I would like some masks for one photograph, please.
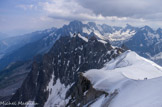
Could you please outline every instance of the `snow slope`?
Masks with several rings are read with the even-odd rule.
[[[101,69],[93,69],[88,71],[83,75],[86,77],[90,80],[93,85],[94,88],[98,90],[103,90],[111,94],[112,93],[117,92],[117,94],[112,98],[109,97],[111,96],[105,96],[103,101],[103,96],[101,97],[92,104],[91,107],[95,104],[99,104],[100,106],[99,107],[104,105],[111,107],[161,107],[162,105],[162,96],[161,92],[162,88],[162,67],[159,66],[153,62],[141,57],[134,52],[130,51],[126,51],[126,52],[120,55],[120,56],[113,60],[112,60],[104,65],[106,66]]]
[[[120,31],[116,31],[113,33],[109,34],[109,37],[108,37],[110,41],[123,41],[131,38],[136,32],[137,31],[130,31],[129,29],[125,31],[119,30]]]
[[[54,78],[54,74],[52,74],[52,77],[47,87],[47,90],[50,90],[50,93],[48,98],[44,106],[45,107],[50,107],[54,106],[57,107],[61,107],[66,105],[69,99],[65,99],[66,95],[66,93],[70,87],[71,86],[67,86],[67,88],[63,83],[62,85],[59,79],[57,80],[55,85],[53,85],[54,83],[53,82]]]
[[[88,42],[88,39],[85,37],[79,34],[78,33],[78,37],[87,42]]]
[[[104,32],[102,27],[100,26],[102,25],[98,25],[97,27],[96,25],[96,29],[92,28],[88,28],[84,27],[83,30],[83,32],[89,34],[93,32],[97,37],[103,40],[108,40],[112,42],[115,41],[124,41],[129,39],[137,32],[135,30],[131,31],[132,30],[128,29],[126,31],[122,30],[125,28],[123,28],[119,30],[115,30],[111,32]],[[112,28],[113,30],[113,27]]]

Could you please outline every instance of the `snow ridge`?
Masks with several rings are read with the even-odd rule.
[[[95,89],[104,91],[111,94],[112,93],[116,93],[112,100],[110,97],[112,96],[102,96],[95,101],[92,105],[92,107],[95,105],[99,105],[97,106],[100,107],[105,104],[109,104],[109,107],[151,107],[155,106],[157,107],[161,107],[162,103],[161,101],[162,97],[161,93],[162,87],[162,67],[161,67],[153,62],[146,59],[140,56],[134,52],[132,51],[126,51],[115,59],[114,59],[104,65],[106,66],[101,69],[93,69],[88,71],[84,73],[84,76],[90,80],[93,85]]]

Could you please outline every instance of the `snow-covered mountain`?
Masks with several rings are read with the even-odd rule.
[[[151,106],[161,107],[162,104],[161,101],[162,98],[160,94],[162,89],[161,85],[162,75],[162,67],[151,61],[140,56],[134,52],[129,50],[124,52],[124,50],[120,48],[115,48],[110,45],[107,41],[101,40],[97,40],[95,36],[93,36],[89,39],[88,39],[80,34],[76,34],[71,37],[66,36],[59,38],[49,52],[45,55],[40,63],[33,63],[32,69],[31,71],[25,80],[21,88],[17,90],[16,94],[12,97],[11,101],[13,102],[20,101],[37,104],[36,107],[48,107],[52,106],[59,107],[63,106],[76,107],[131,107],[153,107]]]
[[[59,29],[53,28],[42,31],[35,32],[30,34],[27,34],[23,36],[10,38],[6,39],[7,40],[0,41],[0,43],[3,43],[3,45],[0,45],[0,57],[1,55],[0,64],[0,70],[6,67],[9,64],[18,61],[30,60],[31,59],[35,56],[39,54],[43,54],[47,52],[48,52],[55,42],[57,40],[62,36],[70,36],[70,38],[74,34],[81,33],[79,34],[83,35],[88,38],[95,35],[97,37],[96,38],[108,41],[110,41],[110,43],[116,44],[120,44],[127,40],[136,32],[138,28],[134,27],[130,25],[125,25],[127,26],[123,28],[121,27],[110,26],[105,24],[101,25],[99,25],[93,22],[89,22],[86,24],[81,23],[83,22],[77,21],[76,20],[71,22],[67,25],[65,25]],[[4,45],[5,43],[5,47]]]
[[[162,103],[161,101],[162,97],[161,93],[162,87],[162,82],[161,84],[162,78],[162,67],[159,66],[153,62],[141,57],[134,52],[130,51],[126,51],[118,57],[112,60],[105,64],[105,66],[101,69],[93,69],[88,71],[83,74],[91,83],[96,90],[104,91],[108,95],[104,94],[102,95],[97,98],[93,101],[84,107],[96,107],[97,104],[97,107],[153,107],[153,106],[157,107],[161,107]]]
[[[110,26],[105,24],[101,25],[96,24],[92,22],[85,24],[79,21],[73,21],[68,24],[58,29],[48,29],[40,32],[36,32],[32,35],[26,35],[27,39],[19,38],[17,39],[21,42],[17,42],[14,48],[9,47],[8,50],[11,51],[10,49],[15,49],[10,54],[10,52],[1,59],[0,60],[0,69],[8,67],[18,61],[27,61],[40,54],[43,55],[47,53],[44,57],[42,63],[33,63],[33,68],[31,72],[36,72],[28,76],[25,82],[25,86],[23,85],[19,92],[23,94],[27,91],[27,93],[31,93],[33,88],[35,93],[37,89],[40,91],[39,95],[44,95],[44,97],[37,97],[36,101],[40,102],[43,101],[42,105],[49,105],[52,99],[57,97],[58,99],[53,104],[60,104],[69,102],[69,106],[75,106],[80,104],[80,106],[84,105],[90,101],[92,101],[101,95],[106,93],[104,91],[94,89],[90,81],[82,75],[78,76],[78,72],[82,72],[86,71],[90,69],[99,69],[108,61],[122,53],[124,49],[112,47],[109,43],[119,46],[123,44],[130,49],[136,52],[140,55],[152,60],[159,64],[162,64],[162,29],[154,30],[148,26],[145,26],[141,28],[134,27],[127,24],[126,27],[118,27]],[[141,72],[137,72],[140,76],[138,79],[151,78],[158,76],[160,74],[150,72],[146,75],[142,76]],[[26,97],[19,99],[23,99],[25,101],[33,101],[33,97],[37,95],[32,93],[33,96],[22,95]],[[46,91],[45,95],[40,88],[48,90],[52,89],[56,92],[50,94]],[[122,66],[128,66],[127,63],[132,61],[123,60]],[[134,54],[129,56],[140,59],[138,55]],[[26,90],[26,85],[30,85],[31,90]],[[10,39],[13,45],[17,40]],[[139,65],[138,71],[144,70]],[[40,76],[36,76],[36,74],[39,70]],[[67,40],[71,41],[68,46],[64,46],[68,44]],[[88,89],[92,90],[89,92],[84,91]],[[71,96],[71,98],[67,99],[66,96]],[[132,69],[137,66],[131,66],[131,70]],[[53,82],[50,78],[54,78],[54,83]],[[112,68],[118,67],[122,67],[119,65]],[[130,79],[136,79],[138,78],[133,77]],[[62,93],[64,94],[59,94],[59,98],[57,93]],[[51,59],[55,59],[53,63]],[[145,64],[145,60],[141,62]],[[130,64],[134,65],[134,61]],[[15,95],[19,97],[19,93]],[[55,87],[51,84],[56,84]],[[3,43],[10,43],[10,41]],[[148,68],[153,70],[155,68]],[[53,75],[51,71],[55,72]],[[131,59],[134,60],[138,62],[136,59]],[[144,71],[148,71],[145,68]],[[46,70],[48,73],[44,73]],[[57,43],[61,40],[62,42]],[[40,86],[34,85],[39,84]],[[125,58],[127,55],[125,53]],[[57,91],[57,89],[62,91]],[[152,67],[152,64],[149,66]],[[73,40],[69,40],[70,38]],[[88,93],[88,95],[85,94]]]
[[[143,26],[145,27],[140,28],[135,35],[126,42],[124,44],[130,49],[136,52],[140,55],[150,59],[156,62],[161,65],[162,65],[162,57],[160,57],[160,53],[162,52],[162,32],[161,34],[162,30],[161,29],[155,30],[154,30],[148,26]],[[158,55],[158,59],[157,57]]]
[[[133,36],[136,32],[139,29],[136,27],[134,27],[128,24],[124,27],[123,28],[121,27],[111,26],[104,24],[100,25],[102,24],[97,24],[93,22],[89,22],[86,24],[81,23],[83,22],[77,21],[76,20],[71,22],[68,24],[70,25],[66,25],[61,28],[61,30],[60,30],[55,34],[58,35],[60,34],[58,33],[64,33],[59,35],[66,35],[64,34],[69,35],[73,35],[74,33],[78,33],[78,32],[83,35],[86,36],[91,36],[92,33],[95,34],[98,39],[108,40],[113,43],[116,42],[123,42],[127,40]]]
[[[123,44],[130,49],[136,52],[140,55],[151,60],[155,58],[151,58],[158,55],[159,55],[160,52],[162,52],[162,46],[161,48],[162,42],[162,29],[153,30],[151,27],[147,26],[141,27],[142,28],[134,27],[128,24],[124,27],[108,26],[110,25],[102,24],[97,24],[93,22],[89,22],[85,24],[79,21],[76,20],[71,22],[67,25],[64,25],[63,27],[59,29],[55,32],[50,34],[50,36],[45,37],[44,41],[45,39],[52,41],[49,43],[54,44],[54,42],[62,36],[71,36],[75,33],[79,33],[78,32],[86,37],[90,38],[90,37],[95,35],[96,37],[97,38],[103,40],[108,41],[113,45],[117,46],[121,46]],[[162,65],[162,58],[157,59],[159,60],[152,60],[159,64]]]
[[[35,106],[41,107],[45,106],[46,107],[54,106],[58,107],[67,105],[72,99],[72,93],[77,91],[73,89],[77,86],[77,82],[79,79],[79,74],[90,69],[98,69],[102,68],[104,64],[113,58],[117,57],[118,55],[124,51],[123,49],[119,48],[112,47],[108,42],[101,40],[97,40],[95,36],[92,36],[92,37],[88,39],[80,34],[76,34],[72,36],[74,37],[64,36],[66,37],[60,37],[48,53],[44,55],[43,60],[39,63],[33,63],[33,66],[31,71],[25,80],[21,88],[17,90],[16,94],[12,97],[11,102],[15,101],[32,102],[38,103],[39,104]],[[83,91],[79,91],[82,92],[88,87],[83,85],[85,88]]]
[[[0,59],[0,63],[3,67],[0,67],[0,69],[4,68],[5,66],[13,62],[18,61],[29,60],[33,58],[35,56],[39,54],[43,54],[47,52],[48,52],[55,42],[57,40],[62,36],[73,36],[73,34],[78,33],[78,32],[88,38],[95,35],[99,40],[103,40],[108,41],[113,45],[118,46],[122,46],[120,45],[124,44],[130,49],[136,52],[140,55],[150,59],[156,59],[152,57],[156,57],[162,50],[161,46],[162,44],[162,31],[160,28],[156,31],[149,27],[150,26],[145,26],[141,28],[135,27],[132,26],[128,24],[124,27],[108,26],[110,25],[102,24],[97,24],[93,22],[89,22],[85,24],[79,21],[76,20],[71,22],[67,25],[65,25],[57,30],[53,28],[54,29],[48,29],[43,31],[35,32],[34,35],[36,36],[33,36],[33,33],[29,34],[27,34],[28,39],[23,39],[24,36],[21,38],[18,37],[19,40],[12,38],[0,42],[0,44],[2,43],[3,45],[0,45],[0,57],[5,57],[2,59]],[[162,64],[162,58],[157,59],[159,60],[155,60],[158,64]],[[6,63],[4,67],[1,62]],[[35,37],[34,38],[34,39],[32,38],[30,37]],[[38,37],[38,39],[35,38],[36,37]],[[31,50],[33,51],[28,51]],[[7,63],[6,61],[7,58]]]
[[[74,20],[75,21],[71,21],[68,25],[65,25],[59,29],[55,32],[50,34],[50,36],[46,37],[46,39],[49,38],[53,38],[51,37],[55,38],[53,40],[57,39],[61,36],[73,36],[74,33],[80,33],[80,34],[85,36],[86,37],[90,38],[90,37],[95,35],[98,39],[107,40],[108,40],[112,43],[116,45],[120,43],[121,44],[125,41],[126,41],[130,38],[136,33],[139,28],[135,27],[132,26],[128,24],[124,27],[110,26],[106,24],[97,24],[93,22],[89,22],[85,24],[80,21]]]

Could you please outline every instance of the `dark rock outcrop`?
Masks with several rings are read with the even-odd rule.
[[[67,107],[69,106],[72,107],[76,107],[76,104],[79,107],[83,107],[83,105],[87,105],[87,106],[91,104],[98,98],[102,95],[106,95],[105,96],[109,95],[109,94],[103,91],[98,90],[94,89],[90,81],[81,74],[80,73],[78,82],[76,82],[76,85],[73,85],[75,86],[70,88],[72,89],[68,90],[74,92],[71,94],[71,98],[72,97],[67,105]],[[68,93],[67,94],[68,96]]]

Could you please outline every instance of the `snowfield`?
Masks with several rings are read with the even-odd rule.
[[[59,79],[57,80],[55,85],[53,85],[54,75],[55,74],[53,74],[51,79],[47,87],[47,90],[51,91],[50,92],[50,93],[46,102],[44,106],[45,107],[54,107],[52,106],[57,107],[62,107],[66,105],[69,100],[70,99],[65,99],[66,95],[66,93],[70,87],[70,86],[65,87],[65,86],[63,83],[62,85]]]
[[[92,83],[94,88],[98,90],[102,90],[110,94],[117,92],[117,94],[114,94],[113,99],[110,95],[108,96],[102,96],[95,101],[91,106],[91,107],[95,107],[95,105],[99,105],[97,107],[107,106],[110,107],[162,107],[162,92],[161,94],[162,88],[162,67],[161,67],[153,62],[146,59],[136,54],[135,52],[131,51],[127,51],[125,52],[115,59],[105,64],[105,66],[101,69],[93,69],[88,71],[84,73],[84,76],[88,78],[91,82]]]
[[[126,25],[125,28],[118,30],[112,30],[112,32],[104,32],[104,29],[100,26],[102,25],[98,25],[96,26],[93,28],[94,27],[86,28],[88,27],[83,27],[82,30],[83,32],[88,34],[88,35],[92,33],[92,32],[99,38],[103,40],[110,40],[111,42],[116,41],[125,41],[129,39],[134,35],[136,34],[136,31],[135,30],[131,30],[127,28],[127,29],[128,30],[124,30],[122,29],[126,29]],[[114,29],[114,27],[111,28]]]

